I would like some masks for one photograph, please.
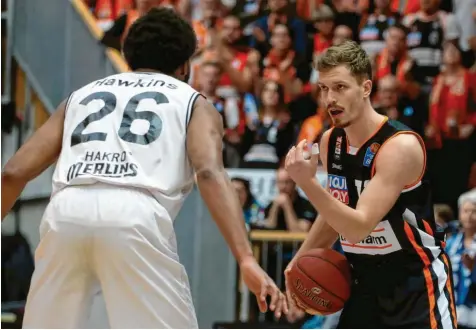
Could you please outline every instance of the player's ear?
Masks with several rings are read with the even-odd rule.
[[[362,87],[363,87],[364,97],[366,98],[370,97],[370,95],[372,91],[372,81],[368,79],[364,81]]]

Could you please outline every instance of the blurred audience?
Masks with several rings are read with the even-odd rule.
[[[458,328],[474,329],[476,326],[476,255],[476,189],[461,195],[458,201],[459,209],[459,220],[461,227],[460,231],[448,239],[446,249],[450,259],[453,271],[453,275],[457,312]]]
[[[264,226],[264,209],[257,201],[253,195],[251,191],[250,185],[250,181],[243,178],[236,177],[231,179],[233,185],[237,193],[240,203],[242,207],[245,220],[246,227],[248,231],[252,228],[259,228]]]
[[[283,86],[273,81],[266,81],[263,87],[260,100],[259,115],[253,121],[248,123],[245,130],[241,146],[242,162],[241,167],[248,168],[268,168],[277,169],[281,161],[291,146],[293,141],[293,135],[294,131],[290,121],[290,115],[286,107],[284,96],[284,90]]]
[[[317,215],[315,210],[308,200],[300,196],[297,190],[294,182],[283,167],[277,170],[276,183],[278,190],[278,196],[265,208],[265,226],[268,228],[291,231],[292,232],[306,232],[309,230]]]

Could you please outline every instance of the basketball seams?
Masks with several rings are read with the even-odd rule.
[[[346,281],[350,281],[351,279],[352,278],[347,278],[347,275],[343,273],[341,269],[335,264],[329,260],[323,258],[319,256],[313,255],[311,256],[303,256],[303,258],[311,257],[314,258],[318,258],[330,264],[336,268]]]

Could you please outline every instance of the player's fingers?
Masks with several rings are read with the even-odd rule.
[[[311,154],[311,161],[313,164],[317,164],[319,160],[319,147],[317,143],[315,143],[312,145]]]
[[[284,314],[288,314],[289,312],[289,308],[287,300],[286,294],[281,293],[282,306],[282,310]]]
[[[268,293],[271,297],[270,306],[270,310],[273,311],[276,309],[277,304],[280,297],[280,292],[276,285],[271,285],[271,283],[268,287]]]
[[[261,289],[260,293],[259,298],[257,296],[259,306],[261,312],[266,312],[267,310],[267,305],[266,301],[268,286],[268,284],[266,280],[264,280],[261,285]]]
[[[304,160],[304,147],[307,143],[307,141],[308,140],[304,139],[297,145],[295,155],[295,160],[297,161]]]
[[[282,295],[284,295],[280,292],[278,292],[278,298],[276,302],[276,307],[274,310],[274,316],[279,319],[280,318],[282,313],[283,313],[283,300]]]

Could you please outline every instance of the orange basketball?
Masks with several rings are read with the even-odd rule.
[[[345,256],[331,249],[312,249],[300,256],[288,274],[289,288],[291,295],[300,307],[304,309],[311,314],[319,314],[323,315],[332,314],[342,309],[350,294],[351,278],[350,267]]]

